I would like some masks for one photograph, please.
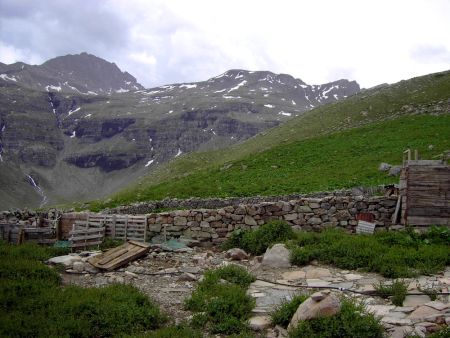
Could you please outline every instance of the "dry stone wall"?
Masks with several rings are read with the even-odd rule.
[[[236,206],[228,206],[217,209],[204,209],[180,210],[168,212],[149,214],[148,219],[149,229],[149,237],[162,236],[169,238],[184,237],[217,244],[223,242],[230,233],[238,229],[253,229],[273,220],[283,220],[291,224],[293,228],[306,231],[319,230],[329,226],[341,227],[353,232],[357,224],[357,215],[361,213],[369,213],[373,215],[377,228],[385,228],[391,226],[391,218],[396,206],[397,197],[333,196],[318,198],[305,198],[289,201],[267,202],[252,204],[240,204]]]

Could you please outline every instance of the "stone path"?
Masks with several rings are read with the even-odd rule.
[[[310,265],[301,268],[277,269],[266,269],[262,266],[258,266],[252,269],[252,273],[257,276],[258,280],[251,284],[248,293],[255,298],[256,304],[253,314],[261,322],[280,304],[285,301],[289,301],[295,294],[318,291],[312,287],[327,288],[342,288],[342,293],[361,299],[367,305],[367,309],[381,319],[382,323],[386,328],[389,337],[402,338],[411,333],[422,337],[441,328],[443,324],[450,325],[450,296],[446,295],[438,296],[437,300],[433,301],[426,295],[411,295],[407,296],[402,307],[395,306],[389,301],[377,296],[363,295],[346,291],[348,289],[364,292],[374,290],[373,284],[381,282],[389,283],[393,281],[376,274],[350,271],[324,266]],[[421,276],[417,278],[403,279],[408,285],[408,293],[420,293],[419,289],[433,289],[442,292],[449,292],[450,286],[450,266],[443,273],[433,276]],[[282,334],[276,335],[272,329],[269,335],[275,337],[284,335]],[[288,285],[301,285],[301,287]]]

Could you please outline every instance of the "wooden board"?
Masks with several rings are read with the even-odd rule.
[[[148,252],[150,248],[150,244],[133,241],[128,241],[128,242],[118,247],[109,250],[99,255],[89,258],[88,262],[94,266],[102,270],[111,271],[120,267],[144,255]]]
[[[356,229],[356,233],[361,234],[373,234],[376,224],[360,220],[359,219]]]

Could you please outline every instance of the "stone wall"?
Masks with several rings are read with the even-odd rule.
[[[361,213],[372,213],[378,229],[389,227],[391,223],[391,217],[395,209],[397,197],[389,197],[337,196],[333,195],[320,198],[303,198],[291,201],[265,202],[253,204],[241,204],[237,206],[229,206],[217,209],[206,209],[180,210],[168,212],[149,214],[148,218],[149,228],[149,237],[164,235],[167,238],[185,237],[205,242],[222,243],[230,233],[237,229],[246,229],[255,228],[272,220],[283,220],[291,224],[293,228],[306,231],[317,230],[331,226],[341,227],[353,232],[357,224],[357,215]]]
[[[283,220],[291,224],[293,228],[305,231],[316,231],[329,226],[341,227],[349,231],[354,231],[357,224],[357,214],[368,213],[372,214],[378,229],[389,227],[391,223],[391,217],[395,209],[397,197],[386,197],[354,196],[349,193],[340,192],[318,197],[304,197],[288,201],[268,201],[252,203],[244,203],[211,209],[190,209],[148,214],[148,238],[158,237],[167,239],[182,237],[197,240],[204,243],[213,243],[217,244],[223,242],[230,233],[237,229],[248,229],[255,228],[272,220]],[[67,238],[72,226],[76,220],[86,220],[87,213],[74,213],[62,213],[60,220],[60,230],[63,238]],[[13,219],[28,218],[24,223],[28,223],[35,218],[37,214],[29,213],[27,218],[23,212],[7,214]],[[51,211],[43,217],[57,217],[57,211]],[[4,213],[1,218],[9,218]]]
[[[384,186],[366,187],[355,188],[351,190],[341,190],[330,192],[319,192],[308,194],[295,194],[271,196],[232,197],[230,198],[213,198],[167,199],[156,201],[150,201],[140,202],[105,210],[104,212],[110,214],[147,214],[163,209],[216,209],[232,205],[236,206],[240,204],[255,204],[265,202],[272,202],[297,200],[303,198],[309,197],[314,198],[322,198],[328,196],[355,196],[359,195],[370,196],[384,194]]]

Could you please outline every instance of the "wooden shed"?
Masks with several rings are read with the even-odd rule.
[[[417,159],[417,154],[415,160],[411,160],[409,155],[407,160],[405,160],[401,174],[400,179],[401,213],[401,224],[412,226],[450,225],[450,167],[445,160],[421,160]]]

